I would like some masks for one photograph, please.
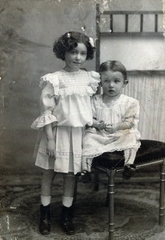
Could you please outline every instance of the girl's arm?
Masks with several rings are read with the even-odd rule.
[[[57,125],[57,121],[58,122],[56,117],[53,113],[54,110],[56,106],[54,91],[53,85],[50,83],[45,81],[41,83],[43,84],[39,86],[43,87],[42,88],[40,99],[40,103],[41,111],[40,116],[32,123],[31,127],[36,130],[43,130],[46,125],[52,124],[53,126]]]
[[[56,157],[55,154],[55,139],[53,135],[52,125],[50,124],[49,124],[44,127],[47,139],[47,153],[50,157],[54,158]]]
[[[97,130],[101,130],[105,129],[105,124],[103,120],[98,121],[97,118],[97,102],[99,97],[101,96],[98,95],[96,95],[92,97],[91,100],[92,111],[93,119],[93,123],[92,127],[96,128]]]

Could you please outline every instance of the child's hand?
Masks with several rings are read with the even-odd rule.
[[[55,151],[55,141],[51,139],[52,140],[48,140],[47,145],[47,153],[50,157],[55,159],[56,158]]]
[[[112,134],[113,133],[117,131],[117,127],[115,125],[111,124],[106,124],[105,130],[110,133]]]
[[[106,125],[102,119],[101,121],[97,122],[96,127],[98,130],[102,130],[105,129]]]

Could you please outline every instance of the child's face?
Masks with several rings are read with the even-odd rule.
[[[78,43],[78,46],[69,52],[66,52],[65,56],[65,60],[66,64],[65,69],[66,70],[70,72],[78,71],[83,64],[85,63],[87,55],[87,49],[85,45],[86,44],[80,43]]]
[[[127,83],[128,82],[124,80],[124,77],[122,73],[117,71],[116,72],[110,71],[100,72],[101,78],[101,82],[103,90],[104,95],[107,95],[109,97],[118,97],[116,96],[120,95],[122,88],[124,88]]]

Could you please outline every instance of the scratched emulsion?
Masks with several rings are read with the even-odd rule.
[[[64,33],[70,30],[81,31],[94,38],[95,44],[97,40],[96,33],[96,3],[100,3],[100,8],[101,12],[105,10],[131,10],[137,12],[144,10],[165,10],[165,0],[44,0],[0,0],[0,164],[1,178],[0,183],[4,182],[0,189],[0,206],[2,211],[0,211],[0,240],[41,239],[47,239],[39,235],[38,230],[38,213],[40,188],[35,186],[36,182],[36,175],[32,174],[40,171],[34,165],[34,160],[32,156],[36,138],[36,133],[30,129],[31,122],[39,115],[39,99],[40,91],[38,87],[40,77],[48,72],[53,72],[64,66],[62,61],[56,59],[52,51],[52,45],[55,39]],[[139,185],[139,193],[135,189],[133,205],[129,206],[130,202],[128,198],[132,193],[130,189],[122,188],[117,193],[117,197],[124,201],[117,201],[117,216],[116,220],[117,232],[117,238],[122,240],[123,232],[123,228],[126,233],[125,238],[129,235],[129,239],[142,239],[140,234],[144,235],[146,240],[163,239],[164,235],[156,224],[157,222],[157,208],[151,204],[152,200],[155,205],[158,204],[158,198],[152,199],[157,193],[157,187],[146,193]],[[164,110],[165,94],[164,75],[161,75],[160,83],[151,75],[153,82],[143,76],[139,79],[135,76],[131,81],[137,81],[135,85],[129,84],[127,92],[131,94],[133,92],[141,99],[145,100],[148,104],[145,110],[147,121],[142,120],[143,132],[147,131],[145,137],[154,137],[157,139],[164,139],[164,127],[165,115]],[[78,230],[77,235],[74,239],[103,239],[103,236],[107,237],[107,208],[102,206],[106,192],[101,190],[95,197],[93,194],[86,197],[87,187],[90,193],[89,186],[79,186],[80,192],[79,198],[81,201],[77,203],[77,208],[76,225]],[[156,70],[165,70],[164,64],[165,60],[164,42],[159,49],[157,47],[158,38],[156,38],[155,45],[148,50],[147,45],[144,50],[145,54],[143,54],[140,43],[137,39],[138,45],[138,54],[142,54],[142,57],[137,57],[137,49],[130,46],[132,43],[127,41],[127,47],[120,46],[114,56],[117,57],[120,52],[124,50],[124,59],[128,68],[140,66],[144,70],[150,67]],[[32,179],[30,183],[31,187],[26,185],[20,187],[18,181],[12,181],[12,176],[16,173],[19,178],[23,177],[26,172],[31,173],[27,180]],[[57,223],[57,230],[54,224],[50,239],[54,239],[55,230],[63,237],[58,221],[57,215],[53,215],[53,221]],[[108,53],[108,49],[113,50],[113,46],[108,39],[108,47],[102,53],[100,61],[103,61],[105,57],[111,59],[112,55]],[[58,197],[54,196],[54,213],[59,204],[60,190],[58,185],[57,193]],[[88,69],[95,69],[95,59],[84,66]],[[102,19],[101,28],[110,27],[107,18]],[[132,29],[137,25],[136,13],[132,21]],[[165,15],[159,25],[165,29]],[[6,177],[11,175],[11,180],[6,182]],[[90,206],[97,206],[97,213]],[[141,205],[140,199],[147,200]],[[150,111],[154,112],[152,119],[150,116]],[[146,230],[143,220],[148,224]],[[82,199],[87,200],[86,204],[82,203]],[[147,39],[147,44],[154,39]],[[133,238],[132,231],[137,237]],[[150,204],[146,201],[150,198]],[[154,233],[158,235],[150,237]],[[138,215],[138,226],[136,221]],[[130,213],[129,217],[125,218]]]

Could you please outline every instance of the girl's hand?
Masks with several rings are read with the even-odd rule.
[[[113,133],[117,131],[118,129],[116,128],[118,127],[114,125],[116,124],[112,125],[114,124],[106,124],[105,130],[110,133],[112,134]]]
[[[106,125],[102,119],[101,121],[97,122],[95,127],[99,130],[101,130],[105,129]]]
[[[54,158],[56,158],[55,151],[55,142],[52,138],[51,140],[49,139],[48,139],[47,146],[47,150],[46,150],[48,155],[52,158],[56,159]]]

